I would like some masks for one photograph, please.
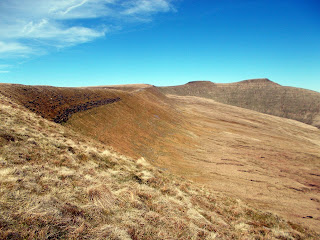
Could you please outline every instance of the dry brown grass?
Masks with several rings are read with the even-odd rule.
[[[274,212],[296,223],[302,223],[319,232],[319,187],[320,131],[316,128],[296,121],[280,118],[226,105],[205,98],[171,96],[176,102],[176,107],[180,109],[190,124],[186,128],[193,132],[196,145],[191,147],[183,144],[173,146],[184,156],[180,159],[166,159],[168,169],[175,173],[204,184],[215,190],[246,201],[261,209]]]
[[[98,142],[84,137],[60,125],[47,121],[0,94],[0,131],[1,135],[0,162],[0,239],[273,239],[317,239],[319,235],[299,225],[293,225],[270,213],[265,213],[254,209],[237,200],[224,196],[193,183],[166,173],[152,166],[144,159],[136,160],[119,155]]]
[[[73,115],[65,125],[75,131],[98,140],[114,148],[121,153],[135,158],[144,157],[152,161],[155,157],[154,152],[166,152],[167,147],[173,144],[170,141],[173,133],[178,131],[182,122],[181,116],[172,108],[171,104],[165,96],[160,93],[154,88],[148,88],[140,91],[127,93],[122,93],[121,101],[114,104],[106,105]]]
[[[296,223],[303,224],[319,232],[319,225],[320,213],[318,204],[320,184],[319,180],[320,138],[319,131],[314,127],[295,121],[263,114],[245,109],[218,103],[213,100],[195,97],[182,97],[171,95],[168,100],[154,88],[148,88],[123,97],[122,101],[116,104],[100,107],[76,114],[65,125],[92,138],[97,139],[108,145],[112,145],[117,151],[135,158],[144,157],[153,164],[164,170],[204,184],[215,190],[246,201],[260,209],[274,212]]]

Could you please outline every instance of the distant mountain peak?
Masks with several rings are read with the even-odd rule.
[[[259,78],[255,79],[252,79],[244,80],[236,83],[241,84],[270,84],[280,86],[280,85],[274,82],[267,78]]]
[[[213,82],[204,80],[198,80],[196,81],[191,81],[186,84],[191,85],[192,84],[197,85],[198,85],[211,84],[209,85],[214,84]]]

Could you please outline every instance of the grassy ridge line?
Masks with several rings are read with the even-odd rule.
[[[288,222],[270,213],[265,213],[251,208],[240,201],[225,197],[195,184],[165,173],[151,166],[143,158],[136,161],[116,153],[95,141],[83,137],[64,127],[48,121],[0,94],[0,239],[146,239],[299,239],[316,239],[320,236],[305,228]]]
[[[160,91],[166,94],[169,94],[185,96],[197,96],[212,99],[219,102],[252,110],[268,114],[300,121],[320,128],[320,93],[304,89],[289,87],[285,87],[275,83],[267,79],[254,79],[228,84],[216,84],[209,81],[197,81],[188,83],[184,85],[169,87],[159,87]]]

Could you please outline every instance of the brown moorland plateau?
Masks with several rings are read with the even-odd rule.
[[[16,234],[21,235],[32,215],[25,209],[12,209],[14,198],[31,208],[34,203],[23,199],[23,191],[31,192],[32,200],[41,199],[37,209],[43,209],[40,205],[49,207],[53,211],[41,219],[42,213],[31,223],[29,229],[55,234],[63,232],[62,237],[86,236],[91,235],[98,239],[104,230],[112,240],[119,230],[122,235],[118,239],[161,239],[167,238],[182,239],[299,239],[319,239],[320,225],[320,134],[318,122],[320,94],[311,91],[280,86],[267,80],[250,80],[232,84],[216,84],[209,82],[195,82],[176,87],[160,88],[148,85],[126,85],[77,88],[63,88],[0,84],[1,107],[1,121],[5,121],[1,129],[1,173],[7,176],[1,178],[1,211],[10,217],[0,219],[0,228],[8,235],[15,234],[13,224],[22,224]],[[72,198],[65,195],[60,200],[56,188],[47,183],[51,176],[57,186],[65,187],[73,193]],[[38,177],[41,171],[46,180],[41,180],[38,187],[29,181],[34,173]],[[69,231],[62,231],[66,219],[75,219]],[[51,221],[56,223],[55,227],[46,230],[40,223]],[[169,228],[177,219],[181,220],[179,231]],[[30,153],[32,142],[44,153]],[[94,217],[98,210],[101,224],[84,216]],[[106,146],[111,146],[109,157],[105,164]],[[46,136],[49,147],[38,143]],[[153,226],[160,218],[163,229]],[[20,169],[35,168],[36,174],[30,170],[28,174]],[[36,189],[21,188],[21,182]],[[169,208],[167,212],[162,208],[161,201]],[[232,106],[237,100],[243,108]],[[36,136],[32,129],[41,132],[41,137]],[[210,203],[218,203],[219,207],[208,207]],[[302,100],[294,106],[293,98]],[[259,112],[288,117],[284,118],[265,114]],[[121,223],[124,218],[130,218],[129,222]],[[192,190],[185,190],[186,182]],[[87,208],[91,204],[100,209]],[[288,118],[296,119],[310,124],[302,123]],[[20,113],[9,112],[10,108]],[[9,152],[14,145],[15,152]],[[118,153],[128,156],[124,159]],[[52,123],[46,120],[58,122],[63,124]],[[99,207],[104,203],[103,212]],[[208,195],[216,197],[209,200]],[[255,209],[266,211],[261,213]]]

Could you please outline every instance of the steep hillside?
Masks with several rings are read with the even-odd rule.
[[[171,158],[177,158],[180,154],[175,151],[170,151],[174,145],[184,143],[194,144],[192,139],[184,134],[187,130],[183,127],[185,122],[182,115],[173,108],[171,101],[162,94],[161,95],[155,87],[139,90],[122,97],[121,101],[115,104],[107,105],[76,114],[70,118],[66,125],[68,127],[87,136],[90,136],[110,146],[124,154],[137,158],[142,156],[154,162],[160,157]]]
[[[59,123],[63,123],[77,131],[111,146],[117,150],[132,157],[149,156],[149,158],[154,151],[147,146],[152,145],[164,148],[159,142],[159,136],[167,136],[178,129],[182,122],[182,120],[172,107],[170,101],[161,93],[156,88],[149,85],[127,85],[80,88],[63,88],[44,86],[30,86],[14,84],[0,84],[0,93],[9,98],[19,103],[30,110],[49,120]],[[68,121],[71,117],[74,121]]]
[[[15,84],[0,84],[0,93],[9,98],[14,100],[34,112],[39,114],[43,117],[58,123],[66,122],[72,114],[100,106],[114,103],[120,101],[122,93],[115,90],[99,89],[73,88],[62,88],[46,86],[30,86]]]
[[[287,118],[297,120],[320,128],[320,93],[308,90],[290,87],[284,87],[271,81],[268,79],[254,79],[228,84],[218,84],[207,81],[200,81],[190,82],[184,85],[169,87],[159,87],[160,91],[166,94],[171,94],[183,96],[195,96],[208,98],[223,103],[253,110],[264,113]]]
[[[169,174],[152,166],[143,159],[135,160],[115,153],[97,141],[84,137],[65,127],[45,119],[33,113],[14,101],[0,94],[0,239],[7,239],[264,239],[315,239],[320,237],[312,231],[297,224],[289,222],[271,213],[267,213],[253,209],[242,202],[222,195],[200,186]]]
[[[132,92],[130,96],[117,103],[96,108],[73,115],[65,126],[112,146],[119,151],[134,157],[144,157],[154,165],[189,179],[206,184],[211,188],[245,200],[263,209],[273,211],[293,221],[307,225],[319,230],[320,211],[318,206],[320,199],[319,195],[320,189],[319,175],[320,163],[320,131],[314,127],[297,122],[215,102],[211,100],[194,97],[183,97],[171,96],[167,99],[155,88],[149,88]]]

